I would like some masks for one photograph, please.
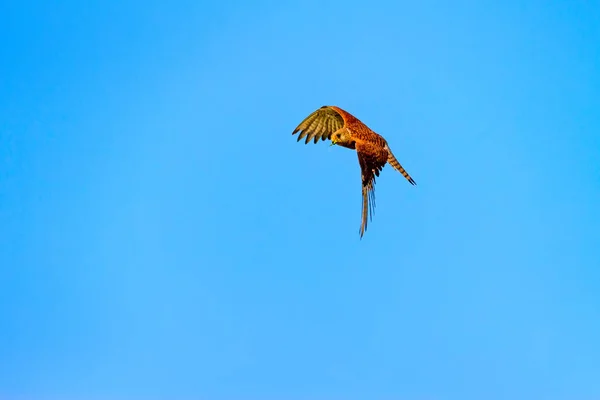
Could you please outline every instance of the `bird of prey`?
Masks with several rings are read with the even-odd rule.
[[[375,206],[375,196],[374,192],[375,178],[379,176],[380,172],[387,163],[402,174],[413,186],[417,184],[405,170],[392,153],[386,140],[381,136],[373,131],[358,119],[346,111],[336,106],[323,106],[312,113],[301,122],[292,133],[293,135],[299,132],[297,142],[304,138],[307,145],[312,139],[315,144],[320,140],[330,139],[333,145],[339,145],[351,149],[356,150],[361,170],[362,184],[362,219],[359,233],[361,239],[367,228],[367,220],[372,220]]]

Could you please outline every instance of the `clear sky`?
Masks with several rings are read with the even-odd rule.
[[[0,6],[0,399],[451,399],[598,399],[600,393],[600,3],[589,1],[304,1],[300,2],[96,1],[5,1]],[[325,104],[337,105],[354,114],[385,138],[418,185],[413,187],[387,165],[376,184],[377,209],[365,237],[360,241],[360,173],[356,154],[344,148],[298,143],[290,132],[311,112]]]

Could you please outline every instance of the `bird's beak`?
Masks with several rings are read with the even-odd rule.
[[[332,139],[330,146],[332,146],[336,144],[337,143],[333,140]]]

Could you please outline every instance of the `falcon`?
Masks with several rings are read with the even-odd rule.
[[[297,141],[305,138],[305,145],[313,140],[315,144],[320,140],[331,140],[331,145],[338,145],[349,149],[356,150],[361,171],[362,185],[362,218],[359,232],[361,240],[366,230],[368,222],[372,220],[375,207],[375,194],[374,190],[375,180],[379,175],[384,166],[388,163],[405,177],[411,185],[416,185],[416,183],[393,155],[387,142],[382,136],[376,133],[358,119],[348,112],[336,106],[323,106],[312,113],[301,122],[291,134],[299,133]]]

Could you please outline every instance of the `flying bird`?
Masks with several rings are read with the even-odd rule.
[[[331,145],[339,145],[356,151],[361,170],[362,186],[362,219],[359,232],[361,239],[367,228],[368,220],[372,220],[375,207],[375,195],[374,190],[375,178],[379,176],[380,172],[387,163],[402,174],[412,185],[416,185],[416,183],[397,160],[391,151],[387,142],[382,136],[376,133],[351,114],[336,106],[323,106],[312,113],[301,122],[292,133],[293,135],[299,132],[297,142],[304,138],[307,145],[312,139],[315,144],[320,140],[331,140]]]

